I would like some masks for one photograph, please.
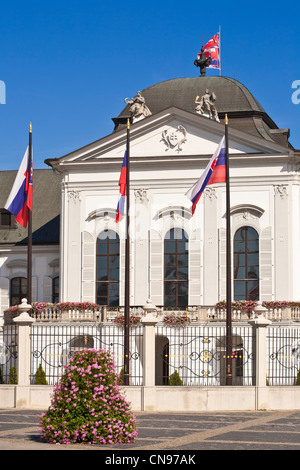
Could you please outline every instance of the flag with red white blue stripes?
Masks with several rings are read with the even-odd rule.
[[[194,214],[197,204],[206,187],[206,186],[218,183],[226,183],[226,152],[225,137],[224,135],[215,152],[211,158],[206,168],[200,178],[186,194],[187,198],[191,200],[192,204],[192,214]]]
[[[15,216],[17,222],[25,228],[27,227],[28,221],[28,210],[32,211],[32,198],[33,194],[32,173],[32,162],[30,165],[29,152],[29,148],[27,148],[20,166],[12,188],[10,194],[4,207],[11,213]]]
[[[127,151],[126,149],[124,156],[120,177],[119,179],[120,193],[117,209],[116,222],[120,222],[121,218],[125,213],[125,201],[126,193],[127,171]]]

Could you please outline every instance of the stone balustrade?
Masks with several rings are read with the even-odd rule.
[[[77,321],[92,322],[106,322],[112,321],[117,317],[124,314],[124,307],[112,308],[105,306],[100,306],[89,309],[80,309],[76,308],[65,310],[60,309],[55,305],[50,305],[40,310],[31,310],[30,314],[37,322],[73,322]],[[175,308],[165,308],[161,306],[155,308],[155,314],[158,321],[162,321],[166,314],[183,315],[187,315],[191,322],[226,322],[226,310],[215,306],[192,306],[185,309]],[[265,317],[273,322],[285,322],[289,321],[296,322],[300,322],[300,307],[286,307],[282,308],[270,308],[266,310]],[[232,322],[238,322],[249,321],[255,318],[254,310],[248,312],[233,308],[232,311]],[[4,314],[4,324],[11,324],[16,316],[18,316],[18,311],[14,310],[7,310]],[[146,312],[142,306],[132,306],[129,314],[141,317],[145,316]]]

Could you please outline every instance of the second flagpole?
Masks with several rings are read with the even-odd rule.
[[[27,257],[27,302],[31,305],[32,299],[32,212],[30,208],[28,208],[28,245],[27,252],[28,250]],[[32,165],[32,125],[30,122],[29,129],[29,154],[28,171],[29,173],[28,178],[31,179]]]
[[[229,155],[228,132],[228,118],[226,113],[225,118],[225,134],[226,156],[226,385],[232,385],[232,313],[231,308],[232,304],[231,299],[232,299],[231,284],[231,235],[230,212],[230,190],[229,167]]]
[[[128,118],[127,123],[127,156],[126,163],[127,167],[126,176],[126,237],[125,244],[126,242],[125,251],[125,300],[124,323],[124,385],[129,385],[129,331],[130,309],[130,236],[129,232],[130,222],[130,213],[129,215],[130,207],[130,121]]]

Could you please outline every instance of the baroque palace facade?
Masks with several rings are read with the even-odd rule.
[[[196,78],[178,78],[159,83],[145,89],[126,103],[118,118],[113,119],[115,126],[112,133],[65,156],[45,160],[49,168],[33,171],[33,301],[55,302],[59,301],[88,302],[117,307],[124,304],[125,250],[125,219],[116,224],[116,212],[119,195],[119,178],[126,146],[127,130],[119,118],[131,116],[133,120],[130,130],[130,226],[131,280],[130,302],[132,306],[144,305],[149,298],[157,306],[177,306],[214,305],[225,298],[225,224],[225,184],[219,184],[207,187],[193,216],[186,193],[201,175],[224,134],[224,118],[227,113],[229,121],[229,137],[232,251],[233,269],[232,276],[233,296],[234,300],[300,300],[300,175],[300,152],[289,143],[289,129],[280,129],[244,85],[230,78],[201,76]],[[0,173],[1,184],[0,205],[0,301],[1,315],[8,306],[18,304],[26,294],[26,230],[16,224],[12,217],[3,208],[17,172],[5,171]]]

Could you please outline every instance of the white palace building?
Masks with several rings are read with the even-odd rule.
[[[124,306],[125,220],[115,223],[119,193],[119,179],[127,138],[126,125],[120,124],[120,117],[131,116],[133,121],[130,128],[130,245],[131,259],[130,306],[142,306],[149,298],[155,306],[168,307],[209,306],[225,299],[225,228],[226,224],[225,185],[219,184],[207,187],[192,217],[191,203],[185,194],[201,175],[224,134],[224,117],[228,116],[230,166],[233,300],[300,301],[300,152],[289,143],[289,129],[279,129],[261,105],[244,85],[233,79],[221,76],[172,79],[146,88],[126,104],[119,117],[113,119],[115,126],[112,133],[67,155],[46,160],[47,169],[33,170],[33,261],[32,301],[53,302],[63,301],[88,302],[115,307]],[[27,233],[3,208],[16,175],[15,171],[2,171],[0,175],[1,182],[0,203],[0,304],[1,316],[7,307],[20,303],[26,292]]]

